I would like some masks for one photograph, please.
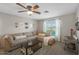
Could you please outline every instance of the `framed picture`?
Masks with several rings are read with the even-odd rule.
[[[15,27],[18,28],[18,23],[15,23]]]
[[[25,24],[26,25],[28,25],[27,21]]]
[[[25,29],[28,29],[28,26],[26,26]]]

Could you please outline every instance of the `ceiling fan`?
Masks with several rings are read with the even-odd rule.
[[[22,11],[18,11],[19,13],[24,12],[26,12],[30,15],[32,15],[32,13],[40,14],[42,13],[38,11],[39,5],[35,4],[25,6],[20,3],[15,3],[18,5],[23,8],[25,9]]]

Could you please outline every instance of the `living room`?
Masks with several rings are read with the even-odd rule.
[[[79,10],[79,4],[77,3],[40,3],[34,4],[30,3],[32,4],[24,3],[3,3],[1,4],[0,2],[0,54],[13,55],[20,55],[18,54],[24,55],[28,55],[30,54],[35,55],[33,54],[38,55],[70,55],[77,54],[78,56],[78,51],[79,48],[77,48],[77,50],[73,50],[76,52],[71,52],[66,50],[65,52],[64,50],[64,45],[63,45],[65,37],[69,38],[73,36],[74,35],[71,31],[73,30],[75,33],[76,29],[76,22],[78,22]],[[34,45],[32,45],[31,40],[33,40],[34,39],[39,39],[36,41],[37,40],[32,41],[34,42]],[[36,6],[35,8],[37,9],[34,9],[34,7],[35,5]],[[33,12],[28,12],[28,11],[32,11]],[[34,50],[34,51],[31,50],[35,49]],[[27,8],[24,7],[26,6]],[[14,38],[15,36],[15,40]],[[31,47],[30,45],[31,43]],[[61,48],[62,46],[62,50]],[[27,46],[28,45],[30,46]]]

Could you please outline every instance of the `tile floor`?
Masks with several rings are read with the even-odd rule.
[[[34,55],[74,55],[76,54],[67,50],[64,50],[63,45],[63,44],[59,42],[56,42],[55,45],[51,46],[44,46],[36,52],[35,51]],[[22,55],[22,54],[18,49],[9,53],[7,54],[10,55]]]

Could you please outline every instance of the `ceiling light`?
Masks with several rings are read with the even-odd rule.
[[[32,11],[27,11],[27,14],[31,16],[33,13]]]

